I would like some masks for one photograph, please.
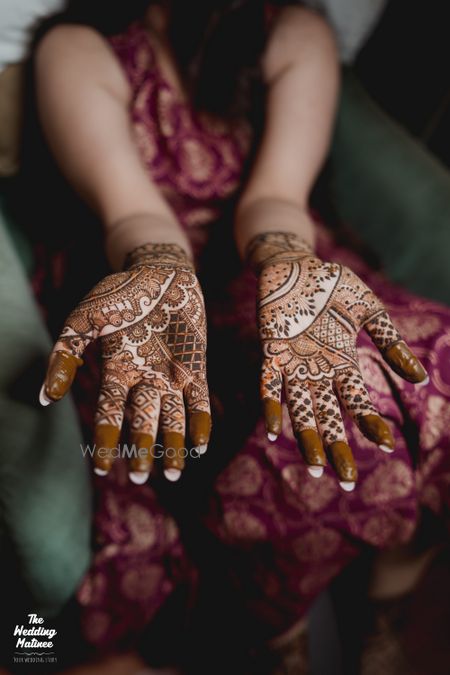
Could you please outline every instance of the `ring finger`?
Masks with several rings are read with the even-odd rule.
[[[164,449],[164,474],[167,479],[171,481],[178,481],[185,464],[185,410],[183,396],[180,391],[172,389],[171,391],[163,394],[161,400],[160,426],[161,430]]]
[[[333,390],[331,380],[323,378],[320,382],[311,384],[311,390],[314,409],[319,431],[326,446],[330,453],[333,465],[340,480],[340,486],[347,491],[353,491],[357,478],[357,470],[355,461],[345,433],[344,425],[338,400]]]
[[[130,459],[129,466],[130,470],[129,475],[131,481],[137,484],[145,483],[152,468],[154,457],[154,445],[157,433],[160,404],[160,395],[157,389],[148,383],[140,383],[131,389],[129,409],[131,416],[131,442],[136,448],[138,454]]]

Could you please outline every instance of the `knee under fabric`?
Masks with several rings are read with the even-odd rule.
[[[51,345],[20,261],[4,225],[3,215],[0,209],[0,302],[2,317],[0,332],[0,434],[0,585],[4,589],[16,589],[28,603],[25,609],[50,616],[57,613],[74,592],[90,561],[91,493],[87,463],[80,450],[81,436],[74,407],[69,397],[51,409],[43,409],[38,402],[39,383],[44,373],[46,359]]]
[[[450,304],[450,172],[417,141],[392,120],[372,101],[351,71],[347,69],[344,73],[341,99],[331,151],[331,188],[333,200],[339,216],[360,235],[379,257],[388,277],[415,292]]]

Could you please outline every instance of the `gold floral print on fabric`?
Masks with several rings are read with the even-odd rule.
[[[425,414],[425,421],[421,431],[421,441],[425,449],[431,448],[450,430],[450,401],[442,396],[438,395],[433,395],[428,398]]]
[[[303,464],[298,463],[284,467],[282,471],[282,477],[286,485],[285,493],[286,499],[294,508],[311,512],[318,512],[324,509],[337,497],[340,492],[335,480],[329,474],[324,474],[319,481],[311,480],[310,476],[307,475]]]
[[[326,559],[332,557],[336,552],[340,544],[341,536],[334,530],[325,527],[321,527],[316,530],[312,530],[304,534],[293,542],[293,549],[297,558],[302,561],[318,561],[322,559]]]
[[[261,488],[263,480],[262,472],[257,461],[252,458],[243,456],[238,458],[230,465],[229,470],[222,473],[217,483],[217,490],[224,494],[231,494],[245,496],[250,496],[259,492]]]
[[[150,176],[161,189],[184,225],[192,225],[193,214],[200,205],[208,215],[207,221],[211,221],[217,216],[217,200],[223,200],[231,196],[239,186],[243,167],[251,143],[251,128],[246,122],[231,125],[225,121],[193,110],[173,85],[164,78],[150,36],[143,25],[136,23],[131,25],[127,33],[111,38],[111,42],[129,78],[133,93],[130,111],[137,145]]]
[[[410,467],[403,462],[395,459],[391,459],[379,464],[363,482],[360,487],[360,495],[363,502],[370,505],[391,503],[394,500],[405,497],[415,489],[413,472]]]
[[[243,541],[254,541],[263,540],[266,536],[266,529],[263,520],[252,514],[247,511],[241,510],[230,510],[224,516],[224,524],[231,537]]]

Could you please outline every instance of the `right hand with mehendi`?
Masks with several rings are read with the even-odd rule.
[[[145,483],[151,470],[154,457],[154,446],[159,425],[164,449],[164,474],[170,481],[178,480],[184,467],[185,445],[185,400],[188,409],[190,439],[200,455],[206,450],[211,428],[210,406],[206,376],[206,323],[203,295],[191,262],[181,247],[167,244],[147,244],[136,249],[128,255],[124,271],[109,275],[93,288],[68,318],[51,354],[47,374],[39,397],[43,406],[61,399],[71,386],[85,348],[96,338],[100,337],[103,357],[102,381],[95,421],[94,444],[94,471],[100,475],[108,474],[113,462],[113,450],[117,447],[126,405],[130,412],[131,441],[140,452],[128,462],[130,479],[137,484]]]
[[[281,399],[283,386],[294,433],[312,476],[320,477],[327,462],[327,451],[343,489],[349,491],[354,489],[357,478],[357,467],[347,440],[340,403],[366,437],[386,452],[393,452],[394,440],[388,424],[381,418],[371,400],[360,369],[356,341],[359,331],[364,328],[393,371],[409,382],[426,384],[428,379],[423,366],[401,338],[382,303],[357,275],[345,266],[321,261],[300,237],[290,232],[265,232],[250,241],[247,253],[249,261],[258,276],[258,323],[264,357],[262,366],[261,393],[269,439],[274,441],[281,430],[282,418]]]

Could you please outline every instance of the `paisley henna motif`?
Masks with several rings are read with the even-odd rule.
[[[347,442],[339,401],[356,422],[363,433],[386,451],[393,451],[392,433],[372,404],[359,368],[356,341],[359,330],[364,327],[395,371],[411,382],[423,381],[427,374],[402,340],[382,304],[369,288],[349,269],[341,265],[323,262],[315,256],[306,243],[292,233],[265,233],[252,240],[247,251],[249,262],[259,276],[258,295],[258,322],[263,354],[261,389],[269,438],[275,439],[281,427],[281,399],[283,382],[294,431],[313,475],[320,476],[326,460],[322,440],[329,452],[344,489],[353,489],[357,474],[352,454]]]
[[[112,450],[117,445],[128,396],[130,401],[132,441],[143,445],[139,460],[134,460],[130,477],[137,483],[146,481],[152,462],[152,447],[156,439],[159,421],[166,453],[164,466],[166,477],[176,480],[184,466],[185,441],[185,398],[190,415],[191,439],[201,452],[206,449],[210,430],[210,407],[206,376],[206,324],[202,292],[192,266],[183,250],[175,245],[149,245],[138,248],[129,254],[125,271],[106,277],[86,296],[68,318],[52,353],[51,364],[41,396],[42,403],[58,400],[65,394],[81,361],[81,355],[90,342],[100,336],[102,342],[103,374],[96,419],[95,441],[98,446]],[[96,472],[102,475],[108,472],[112,463],[112,453],[95,457]]]

